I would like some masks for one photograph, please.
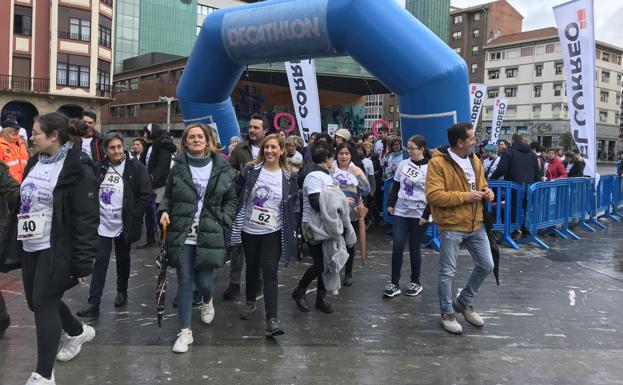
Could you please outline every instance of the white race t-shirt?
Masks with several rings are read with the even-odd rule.
[[[383,142],[381,139],[377,139],[375,143],[374,144],[374,153],[380,158],[382,154],[384,146]]]
[[[198,193],[197,202],[197,210],[194,217],[194,221],[188,234],[185,243],[187,245],[196,245],[197,243],[198,226],[203,205],[205,194],[211,174],[213,163],[211,162],[206,165],[207,166],[199,167],[190,166],[190,169],[192,176],[193,183]]]
[[[425,193],[425,184],[428,164],[417,165],[409,159],[405,159],[399,164],[394,177],[394,181],[400,183],[400,187],[397,200],[394,209],[394,214],[401,217],[410,218],[421,218],[427,203]]]
[[[309,223],[311,220],[313,210],[310,205],[309,200],[309,194],[320,193],[328,188],[336,188],[333,178],[329,174],[322,171],[313,171],[306,176],[303,185],[303,215],[302,222]]]
[[[473,167],[469,158],[470,156],[463,158],[453,153],[451,149],[448,149],[449,153],[451,157],[462,169],[467,179],[469,185],[472,191],[476,191],[477,187],[475,173]]]
[[[92,159],[91,148],[91,143],[93,139],[93,137],[83,137],[82,140],[82,152],[84,152],[86,154]]]
[[[490,178],[491,176],[496,170],[499,164],[501,158],[500,156],[496,156],[496,157],[492,159],[488,158],[484,159],[483,164],[484,170],[486,174],[485,176],[486,178]]]
[[[297,151],[295,151],[295,154],[291,156],[288,156],[288,160],[293,159],[291,160],[298,161],[303,161],[303,156]]]
[[[281,210],[282,190],[282,170],[269,171],[262,167],[259,176],[251,192],[247,205],[245,222],[243,228],[243,232],[250,234],[257,235],[269,234],[282,229],[282,214]]]
[[[119,165],[115,166],[110,165],[100,186],[99,194],[100,210],[100,224],[98,230],[100,236],[112,238],[118,237],[122,233],[123,227],[122,214],[124,189],[123,176],[126,161],[124,159]]]
[[[374,170],[374,168],[372,160],[368,158],[363,158],[362,160],[362,164],[363,163],[366,175],[370,176],[374,176],[375,175]]]
[[[50,248],[50,236],[53,214],[53,192],[55,188],[66,157],[54,163],[46,164],[39,162],[34,166],[20,186],[20,193],[21,199],[20,214],[29,214],[34,217],[43,215],[44,219],[40,221],[43,226],[42,236],[35,239],[23,239],[23,249],[27,252],[34,252],[44,250]]]
[[[255,160],[259,154],[260,150],[259,146],[251,145],[251,153],[253,160]]]

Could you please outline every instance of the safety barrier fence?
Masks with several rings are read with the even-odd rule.
[[[570,178],[532,184],[527,186],[505,181],[488,181],[495,194],[495,200],[486,206],[492,221],[492,229],[500,237],[496,240],[500,244],[505,243],[517,250],[521,244],[533,243],[544,249],[550,248],[541,238],[544,234],[553,234],[565,239],[581,239],[575,230],[582,229],[591,233],[606,227],[597,218],[606,218],[618,223],[623,220],[623,181],[620,175],[602,175],[596,189],[594,179],[586,178]],[[439,230],[434,222],[427,230],[425,246],[432,246],[439,251]],[[513,232],[522,228],[528,234],[518,242],[512,239]],[[389,223],[393,222],[391,216],[384,212],[383,217]],[[391,187],[391,181],[386,181],[385,186],[387,192]],[[384,201],[386,208],[387,194]]]

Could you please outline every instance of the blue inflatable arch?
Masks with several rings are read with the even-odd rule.
[[[239,136],[240,132],[230,97],[246,65],[323,57],[350,55],[400,98],[401,127],[404,141],[414,134],[424,134],[432,148],[447,142],[446,129],[455,122],[469,122],[469,99],[467,70],[465,62],[436,35],[393,0],[272,0],[216,11],[207,17],[190,56],[177,89],[177,94],[185,123],[197,122],[217,124],[221,141],[226,144],[233,135]]]

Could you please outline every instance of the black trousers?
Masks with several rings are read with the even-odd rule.
[[[8,318],[9,316],[8,311],[6,306],[5,301],[2,295],[1,290],[0,292],[0,320],[4,320]]]
[[[324,272],[324,258],[322,248],[322,244],[312,244],[308,243],[309,252],[313,260],[313,265],[308,268],[299,282],[299,287],[306,291],[308,287],[313,280],[317,278],[318,282],[317,281],[318,294],[324,294],[326,291],[323,280],[322,275],[323,270]]]
[[[125,242],[122,232],[118,237],[112,238],[99,236],[98,252],[96,256],[90,287],[88,303],[99,307],[105,283],[107,272],[110,260],[113,241],[115,248],[117,279],[117,292],[127,292],[130,269],[130,254],[131,244]]]
[[[258,283],[258,277],[260,266],[263,278],[263,289],[266,320],[273,318],[277,318],[278,298],[278,267],[281,251],[281,230],[269,234],[261,235],[255,235],[242,232],[242,241],[246,263],[246,302],[255,302],[256,298]]]
[[[51,376],[61,336],[61,328],[70,336],[76,336],[81,334],[83,330],[81,322],[74,317],[68,307],[61,299],[65,291],[76,284],[77,280],[68,276],[65,282],[61,283],[63,287],[59,287],[59,282],[52,282],[50,248],[37,252],[24,252],[22,262],[22,276],[26,300],[29,308],[34,312],[36,329],[38,357],[36,372],[47,378]]]

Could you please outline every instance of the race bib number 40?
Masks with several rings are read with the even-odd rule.
[[[250,222],[256,225],[262,226],[268,229],[273,230],[277,229],[277,213],[273,210],[266,208],[254,206],[250,218]]]
[[[45,213],[31,213],[29,214],[21,214],[17,216],[18,220],[18,225],[17,240],[40,239],[43,237],[43,233],[46,220]]]

